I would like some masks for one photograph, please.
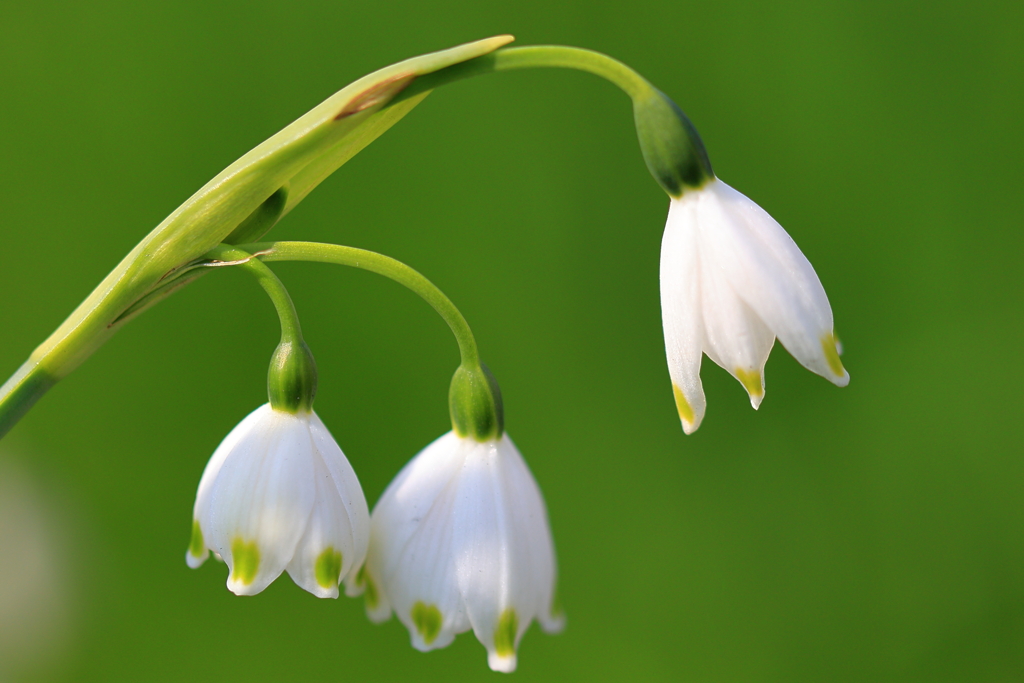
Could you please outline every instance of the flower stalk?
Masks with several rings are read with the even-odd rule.
[[[327,177],[412,110],[427,96],[425,92],[388,107],[394,97],[420,76],[487,53],[514,39],[507,36],[497,36],[405,60],[370,74],[348,85],[234,162],[206,184],[148,234],[0,388],[0,439],[4,436],[46,391],[74,370],[109,339],[130,318],[197,278],[177,279],[171,288],[166,280],[222,243],[259,239]]]
[[[268,393],[271,405],[274,409],[292,413],[311,411],[317,388],[317,373],[314,359],[302,336],[298,315],[293,302],[284,285],[269,267],[254,257],[249,251],[228,245],[221,245],[208,252],[207,256],[213,260],[206,266],[237,266],[254,277],[266,292],[275,306],[281,324],[281,339],[273,355],[268,372]]]
[[[241,245],[238,250],[253,254],[263,261],[309,261],[356,267],[388,277],[414,292],[430,304],[448,325],[457,340],[462,362],[453,377],[449,393],[449,406],[454,431],[461,436],[468,436],[480,442],[498,438],[503,434],[503,408],[500,390],[494,377],[481,362],[476,340],[465,318],[448,297],[427,278],[411,267],[393,258],[371,251],[341,245],[307,242],[280,241]]]
[[[605,79],[625,92],[632,100],[638,139],[644,159],[653,177],[671,197],[680,197],[687,188],[698,188],[714,177],[706,150],[694,126],[675,103],[634,70],[616,59],[595,51],[568,46],[549,45],[502,48],[488,54],[441,69],[418,79],[394,99],[393,105],[445,84],[484,74],[531,68],[563,68],[583,71]]]
[[[671,196],[679,197],[686,187],[699,187],[713,176],[705,149],[692,125],[675,104],[632,69],[611,57],[585,49],[560,46],[542,46],[502,49],[513,37],[498,36],[400,62],[353,82],[231,165],[209,182],[144,238],[0,389],[0,439],[47,390],[72,371],[105,342],[128,320],[196,279],[203,271],[188,272],[191,265],[220,243],[237,243],[260,238],[324,179],[408,113],[436,87],[472,76],[515,69],[545,67],[578,69],[611,81],[631,97],[641,150],[652,175]],[[453,327],[463,355],[463,366],[475,374],[480,368],[475,349],[467,347],[466,337]],[[485,411],[466,420],[452,418],[455,425],[488,424],[500,434],[501,420]],[[472,384],[490,396],[491,412],[500,411],[500,399],[494,399],[491,380]]]

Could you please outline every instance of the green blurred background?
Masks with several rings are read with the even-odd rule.
[[[1024,679],[1024,420],[1021,416],[1022,232],[1024,5],[1018,2],[540,2],[183,2],[146,4],[104,1],[48,6],[0,2],[0,374],[9,375],[144,234],[223,167],[346,83],[402,58],[498,33],[515,33],[519,44],[565,43],[601,50],[627,62],[680,103],[701,131],[719,175],[773,213],[811,259],[829,294],[853,382],[843,391],[804,370],[778,345],[767,366],[767,399],[755,413],[737,382],[705,360],[706,419],[696,435],[684,438],[673,405],[661,334],[658,264],[667,199],[644,170],[625,97],[605,82],[576,72],[517,72],[446,86],[327,181],[271,233],[272,238],[333,241],[386,252],[428,274],[463,309],[505,394],[508,426],[547,496],[569,628],[553,638],[532,627],[522,642],[517,681],[1007,681]],[[484,649],[467,633],[442,652],[417,653],[398,622],[372,626],[356,600],[318,601],[283,577],[257,598],[236,598],[225,589],[226,569],[214,562],[192,572],[183,563],[195,490],[207,458],[233,425],[265,399],[265,367],[277,339],[276,319],[264,294],[241,273],[221,272],[204,278],[131,324],[43,400],[0,445],[0,532],[0,678],[18,681],[488,680]],[[457,350],[443,322],[414,295],[375,275],[314,264],[281,264],[321,370],[317,409],[357,469],[371,506],[404,462],[449,427],[445,397]]]

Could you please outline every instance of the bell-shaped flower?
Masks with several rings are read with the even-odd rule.
[[[507,435],[482,442],[450,432],[429,445],[402,469],[375,506],[371,521],[371,543],[365,567],[346,583],[350,596],[365,592],[368,615],[376,622],[388,619],[393,609],[409,630],[414,648],[424,651],[447,646],[457,634],[471,629],[488,651],[488,663],[494,671],[511,672],[516,668],[516,652],[521,636],[535,617],[548,633],[560,630],[565,620],[555,602],[556,564],[545,504],[538,486],[517,449]]]
[[[754,202],[713,176],[698,189],[687,189],[679,199],[672,199],[662,245],[660,278],[664,330],[669,368],[679,415],[687,435],[697,429],[705,413],[705,398],[699,373],[703,352],[733,375],[745,388],[755,409],[764,397],[764,366],[776,337],[803,366],[843,387],[850,379],[840,360],[830,304],[814,269],[785,230]]]
[[[319,597],[337,597],[339,582],[355,567],[362,566],[369,542],[369,517],[367,503],[354,470],[322,422],[313,411],[285,412],[265,404],[249,415],[228,435],[214,453],[201,478],[194,508],[192,538],[185,560],[194,569],[203,563],[212,549],[229,567],[228,589],[239,595],[258,594],[285,570],[299,586]]]

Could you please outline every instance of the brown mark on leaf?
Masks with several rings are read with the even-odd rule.
[[[378,104],[386,103],[409,85],[417,76],[413,73],[406,73],[393,76],[373,85],[357,95],[334,117],[335,122],[365,110]]]

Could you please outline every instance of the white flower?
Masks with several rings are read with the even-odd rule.
[[[258,594],[285,570],[299,586],[319,597],[338,597],[338,582],[364,561],[369,541],[369,512],[358,478],[336,442],[314,412],[301,411],[296,414],[275,410],[267,403],[250,414],[228,435],[214,453],[201,478],[194,508],[193,535],[185,561],[194,569],[203,563],[212,549],[229,567],[228,589],[241,596]]]
[[[699,189],[685,191],[681,198],[672,200],[662,244],[661,265],[661,288],[663,321],[669,368],[680,419],[687,435],[697,429],[705,413],[705,399],[699,374],[702,352],[733,375],[746,388],[755,409],[764,396],[763,368],[776,337],[803,366],[843,387],[850,379],[839,358],[831,310],[826,294],[810,263],[782,227],[755,203],[715,177]]]
[[[560,630],[565,620],[555,604],[556,563],[545,505],[537,484],[508,435],[482,443],[450,432],[432,443],[408,463],[389,486],[372,512],[370,549],[364,570],[346,584],[350,596],[366,590],[368,615],[376,622],[388,619],[393,608],[410,632],[413,646],[422,651],[445,647],[460,633],[471,628],[488,652],[488,663],[494,671],[511,672],[516,668],[516,649],[522,635],[535,617],[548,633]]]

